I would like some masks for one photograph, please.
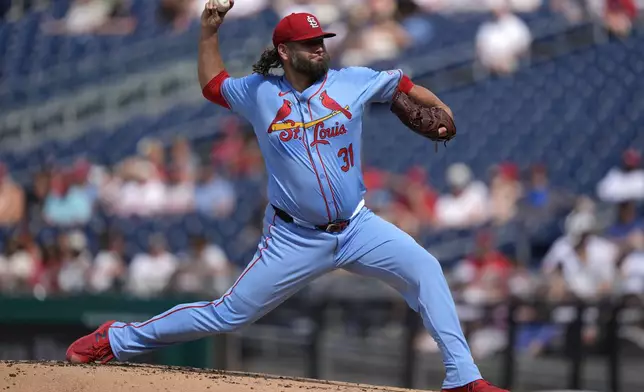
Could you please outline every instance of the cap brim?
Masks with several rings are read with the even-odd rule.
[[[329,38],[334,37],[337,35],[334,33],[325,32],[322,34],[312,34],[308,36],[301,37],[297,39],[294,39],[291,41],[296,42],[301,42],[315,39],[324,38]]]

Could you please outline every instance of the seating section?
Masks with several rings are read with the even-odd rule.
[[[169,26],[164,25],[156,18],[158,2],[146,0],[132,0],[132,15],[137,19],[137,27],[134,33],[127,35],[104,36],[90,35],[55,36],[44,33],[41,27],[43,22],[52,18],[62,18],[69,8],[70,0],[57,0],[47,9],[30,13],[17,21],[9,23],[0,23],[0,105],[6,109],[45,100],[53,96],[108,78],[116,78],[127,73],[149,69],[180,58],[195,58],[198,33],[197,20],[185,33],[174,33]],[[269,44],[271,31],[278,19],[277,15],[269,9],[252,18],[228,20],[222,31],[222,50],[229,59],[235,59],[245,64],[256,59],[262,47]],[[435,32],[429,40],[417,43],[402,55],[407,59],[466,43],[471,44],[478,28],[489,17],[483,13],[469,14],[445,15],[422,15],[417,17],[430,21]],[[562,16],[554,15],[545,7],[540,11],[521,15],[533,29],[535,34],[553,25],[565,23]]]

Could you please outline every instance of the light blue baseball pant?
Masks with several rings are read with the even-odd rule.
[[[451,388],[464,385],[481,377],[462,332],[451,294],[438,261],[406,233],[376,215],[364,206],[342,233],[333,234],[288,223],[275,216],[273,208],[269,205],[265,213],[263,235],[255,256],[232,287],[220,298],[214,301],[179,305],[142,323],[115,323],[109,330],[110,344],[117,360],[124,361],[136,355],[176,343],[194,340],[214,334],[230,332],[254,322],[276,307],[316,278],[337,268],[342,268],[357,274],[381,279],[399,291],[411,308],[420,313],[424,324],[440,347],[446,372],[443,388]]]

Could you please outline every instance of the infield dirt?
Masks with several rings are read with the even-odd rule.
[[[7,361],[0,361],[0,392],[159,392],[283,392],[314,391],[319,392],[330,391],[353,392],[397,392],[410,391],[396,388],[303,379],[257,374],[229,372],[188,368],[131,364],[85,365],[74,365],[63,362]]]

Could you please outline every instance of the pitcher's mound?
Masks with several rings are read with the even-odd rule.
[[[306,390],[319,392],[328,391],[354,392],[391,391],[406,391],[401,389],[355,384],[351,384],[255,374],[226,372],[188,368],[126,364],[110,365],[74,365],[58,362],[0,361],[0,392],[127,392],[131,391],[142,392],[294,392]]]

